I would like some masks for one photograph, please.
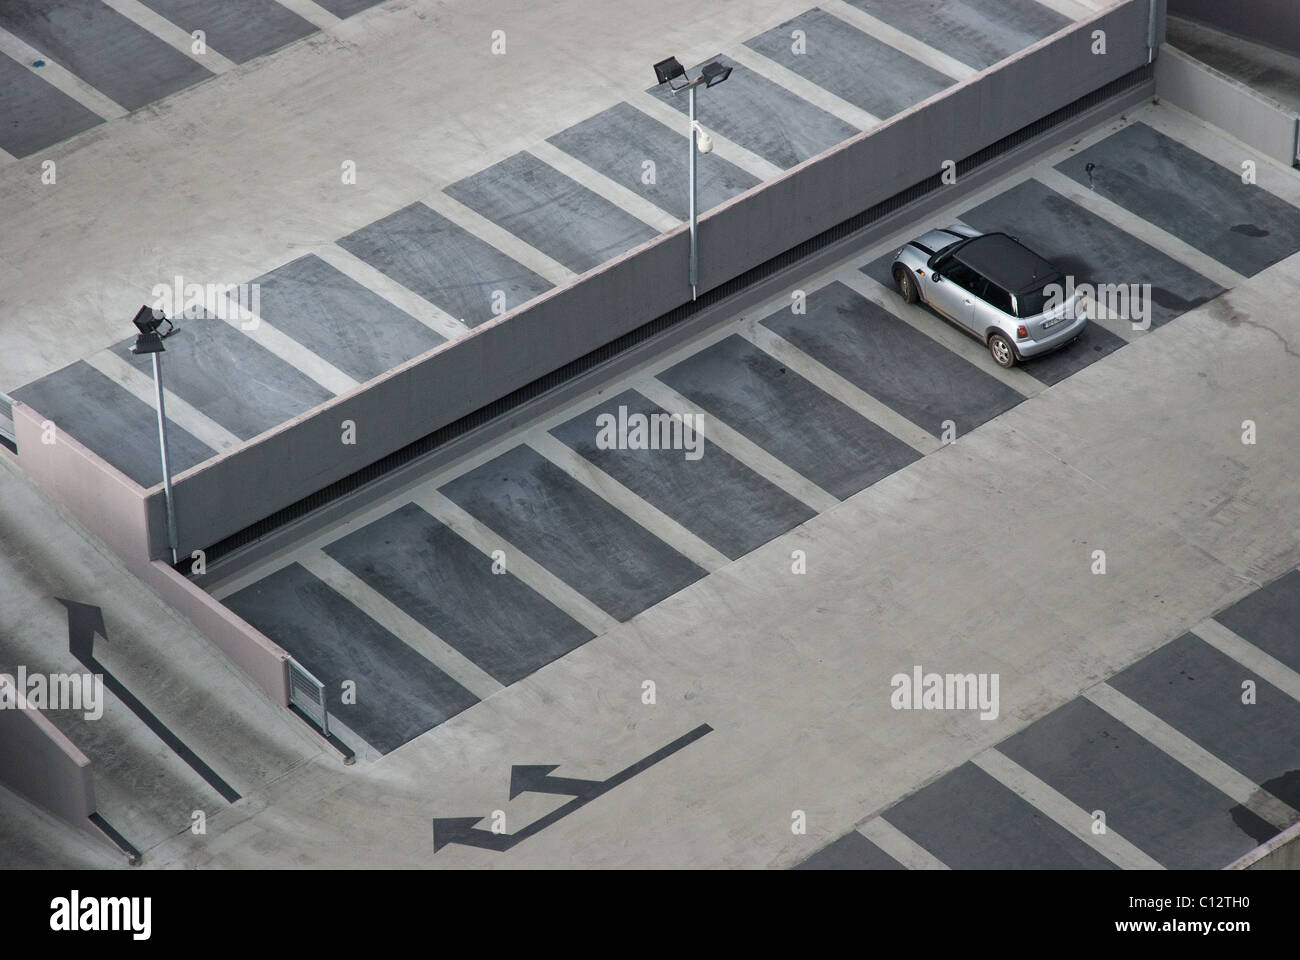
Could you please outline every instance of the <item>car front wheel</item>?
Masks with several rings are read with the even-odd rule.
[[[917,303],[919,296],[915,280],[910,270],[902,266],[897,266],[894,271],[894,277],[900,293],[907,303]]]
[[[991,354],[995,362],[1004,369],[1013,367],[1017,361],[1016,354],[1009,340],[1003,334],[995,333],[989,338],[988,345]]]

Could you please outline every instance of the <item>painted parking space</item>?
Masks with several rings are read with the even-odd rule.
[[[493,561],[415,504],[408,504],[323,548],[328,555],[505,686],[515,682],[595,636],[508,571],[493,573]]]
[[[249,439],[333,397],[329,391],[225,321],[209,317],[177,321],[175,332],[167,337],[164,357],[165,385],[171,391],[240,439]],[[152,378],[150,358],[130,353],[134,338],[114,344],[110,351]]]
[[[997,749],[1090,814],[1102,810],[1108,826],[1170,869],[1216,869],[1234,861],[1278,833],[1276,829],[1087,700],[1077,698],[1001,743]]]
[[[82,79],[125,108],[131,111],[213,76],[206,68],[103,3],[66,0],[8,0],[0,6],[0,25]]]
[[[1071,20],[1032,0],[929,0],[923,3],[901,3],[896,0],[846,0],[852,5],[912,37],[977,69],[983,69],[1000,61],[1067,26]]]
[[[1224,288],[1032,178],[961,214],[962,221],[983,232],[1005,232],[1013,235],[1058,266],[1078,284],[1151,284],[1150,327],[1157,328],[1223,293]]]
[[[680,130],[673,129],[626,103],[620,103],[548,138],[550,143],[681,220],[689,217],[689,177],[687,151],[690,143],[685,122]],[[698,210],[705,211],[759,184],[758,179],[716,154],[701,160],[697,167]],[[653,165],[649,172],[645,166],[647,162]],[[654,174],[647,183],[648,172]]]
[[[1188,634],[1178,638],[1112,678],[1111,685],[1266,790],[1293,807],[1300,808],[1300,703],[1197,637]],[[1254,683],[1253,698],[1248,698],[1242,684]]]
[[[316,32],[315,25],[273,0],[242,0],[237,4],[212,3],[208,0],[140,0],[144,5],[158,13],[188,33],[204,30],[206,45],[236,63],[243,63]]]
[[[551,434],[628,488],[733,560],[816,515],[812,509],[778,488],[715,445],[705,443],[699,448],[698,459],[690,459],[683,449],[649,449],[649,433],[640,441],[646,448],[636,449],[601,448],[597,417],[608,416],[613,424],[626,423],[633,417],[667,417],[670,413],[635,391],[626,391],[550,430]],[[671,411],[676,414],[695,415],[694,411]]]
[[[255,280],[259,290],[261,317],[358,381],[366,382],[445,341],[442,336],[314,255],[308,254],[280,267]]]
[[[1116,865],[969,761],[884,812],[883,818],[953,869],[1114,869]]]
[[[705,576],[706,572],[533,450],[522,444],[439,488],[445,496],[621,622],[628,619]]]
[[[715,60],[733,69],[726,82],[702,94],[697,92],[697,119],[705,128],[716,132],[783,169],[787,169],[856,135],[859,130],[770,80],[718,54],[686,68],[689,75],[698,77],[700,65]],[[687,93],[674,94],[665,84],[649,88],[648,93],[684,114],[688,112]]]
[[[837,498],[844,499],[921,457],[919,452],[849,408],[738,335],[731,335],[658,374],[657,378]]]
[[[374,748],[385,754],[478,702],[477,697],[296,562],[225,599],[227,607],[286,650],[324,684],[329,711]],[[355,703],[343,702],[346,683],[355,684]]]
[[[1249,595],[1215,616],[1217,621],[1292,670],[1300,672],[1300,571],[1293,571]]]
[[[0,53],[0,118],[0,148],[17,157],[26,157],[104,122],[102,118],[46,81],[26,66]]]
[[[1057,165],[1056,169],[1248,278],[1300,250],[1300,211],[1257,185],[1243,183],[1240,170],[1229,169],[1143,123],[1135,122]]]
[[[798,865],[793,869],[816,870],[901,870],[905,868],[856,830],[848,833]]]
[[[850,382],[933,435],[942,435],[945,421],[951,420],[962,435],[1019,403],[1024,397],[844,284],[837,281],[808,295],[804,315],[782,307],[760,322]]]
[[[504,308],[510,310],[552,288],[550,283],[481,239],[418,201],[362,228],[338,241],[338,245],[457,319],[472,327],[494,317],[494,298],[499,290]]]
[[[13,392],[14,396],[141,486],[151,487],[162,480],[156,411],[153,407],[143,402],[83,361],[78,361]],[[174,475],[213,457],[216,452],[168,419],[169,466]]]
[[[445,193],[577,273],[583,273],[657,236],[656,230],[530,154],[523,151],[445,188]]]
[[[955,84],[954,80],[830,14],[815,8],[745,42],[747,46],[847,101],[884,120]],[[795,30],[803,32],[806,49],[795,53],[792,35]]]

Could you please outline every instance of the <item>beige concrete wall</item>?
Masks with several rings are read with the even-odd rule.
[[[27,708],[25,699],[10,680],[0,676],[0,684],[7,686],[19,704],[20,709],[0,709],[0,783],[34,803],[69,822],[85,828],[87,818],[97,809],[89,759],[39,711]]]
[[[1300,821],[1276,837],[1240,859],[1229,867],[1230,870],[1300,870]]]
[[[1296,114],[1257,93],[1245,85],[1196,60],[1182,51],[1165,45],[1157,62],[1156,75],[1157,96],[1221,128],[1270,158],[1288,165],[1294,164],[1296,140]]]
[[[69,511],[119,557],[131,573],[151,586],[167,604],[186,616],[215,644],[280,705],[288,705],[288,653],[227,609],[164,562],[151,560],[151,512],[153,525],[165,522],[159,501],[152,501],[147,491],[61,430],[45,431],[45,417],[24,403],[15,403],[13,410],[21,467],[34,483]]]

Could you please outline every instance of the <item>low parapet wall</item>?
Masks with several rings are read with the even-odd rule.
[[[131,573],[151,586],[167,604],[186,616],[276,702],[287,706],[289,701],[287,653],[165,562],[150,559],[149,529],[164,522],[162,502],[22,402],[13,405],[14,426],[22,467],[32,480],[50,494],[114,552],[120,556]]]
[[[1300,124],[1296,113],[1259,94],[1245,85],[1198,61],[1187,54],[1166,44],[1162,50],[1155,73],[1158,96],[1226,131],[1270,158],[1288,165],[1296,165],[1300,138]]]
[[[0,695],[16,704],[14,708],[0,709],[0,783],[37,805],[66,821],[84,828],[97,808],[89,759],[39,711],[29,708],[26,699],[10,678],[0,675],[0,686],[5,688]]]

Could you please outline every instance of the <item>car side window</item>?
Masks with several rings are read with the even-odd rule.
[[[986,302],[1004,313],[1010,314],[1012,310],[1012,299],[1010,294],[994,283],[988,281],[987,288],[981,295]]]
[[[955,284],[970,292],[974,292],[977,284],[984,279],[967,265],[954,260],[950,262],[944,275]]]

